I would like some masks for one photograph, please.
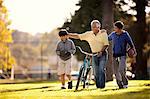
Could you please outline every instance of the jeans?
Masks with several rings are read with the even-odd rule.
[[[113,61],[114,63],[113,68],[117,83],[120,89],[121,88],[124,86],[122,85],[128,85],[128,80],[126,76],[126,56],[123,56],[116,58],[114,56]]]
[[[108,57],[107,53],[104,53],[103,55],[99,57],[95,56],[93,58],[94,74],[96,82],[96,87],[99,88],[104,88],[105,86],[106,77],[105,72],[105,66],[108,59]]]

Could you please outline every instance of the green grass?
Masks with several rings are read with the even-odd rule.
[[[82,86],[80,86],[78,91],[74,92],[75,87],[72,88],[74,89],[68,90],[70,89],[62,90],[60,89],[60,85],[62,85],[58,82],[47,82],[33,83],[15,84],[0,84],[0,99],[50,99],[56,98],[65,99],[67,98],[72,99],[150,99],[150,80],[131,80],[133,81],[129,81],[129,88],[125,89],[122,89],[118,90],[115,81],[106,83],[106,88],[102,89],[97,89],[95,85],[88,86],[90,87],[88,88],[82,89]],[[76,83],[76,81],[74,81],[74,86]]]

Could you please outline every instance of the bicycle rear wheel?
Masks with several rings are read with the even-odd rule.
[[[84,68],[82,65],[79,72],[79,74],[76,86],[75,91],[78,90],[79,84],[80,83],[83,72]]]

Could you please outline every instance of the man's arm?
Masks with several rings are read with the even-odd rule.
[[[69,38],[80,39],[79,36],[79,34],[75,33],[68,33]]]
[[[101,51],[97,53],[99,54],[97,55],[98,57],[102,56],[103,52],[107,49],[105,48],[108,48],[108,45],[104,45]]]
[[[104,33],[102,40],[104,45],[101,50],[101,52],[104,52],[108,46],[108,44],[109,46],[108,35],[105,31],[105,35]]]
[[[108,45],[106,45],[102,48],[101,52],[103,52],[107,49],[105,48],[108,48]]]
[[[108,35],[106,32],[103,36],[102,40],[104,45],[101,50],[98,54],[98,56],[101,56],[105,51],[108,47],[109,46]]]

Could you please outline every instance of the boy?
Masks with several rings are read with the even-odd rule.
[[[113,66],[114,72],[116,79],[116,81],[119,87],[119,89],[126,88],[128,87],[128,80],[126,76],[126,56],[127,48],[127,44],[129,44],[130,48],[134,50],[135,54],[134,54],[136,57],[136,51],[132,40],[130,36],[127,31],[123,30],[124,25],[123,22],[119,21],[117,21],[116,23],[115,21],[114,28],[114,32],[111,33],[108,37],[109,41],[112,41],[113,49],[113,61],[114,65]]]
[[[72,89],[71,73],[71,55],[74,54],[76,49],[75,50],[75,46],[72,40],[68,39],[68,35],[67,31],[63,29],[64,30],[60,30],[59,35],[59,36],[61,40],[57,45],[56,53],[58,56],[58,74],[60,78],[60,80],[62,84],[61,89],[66,89],[65,84],[65,75],[66,75],[69,81],[68,84],[68,89]]]

